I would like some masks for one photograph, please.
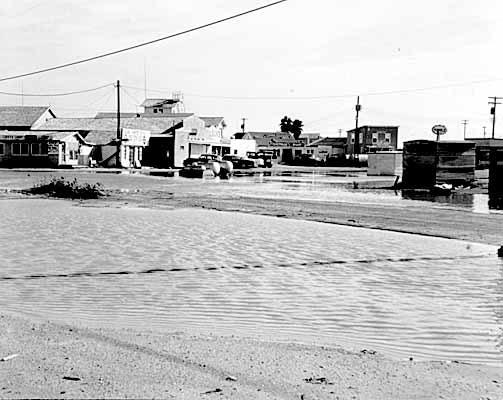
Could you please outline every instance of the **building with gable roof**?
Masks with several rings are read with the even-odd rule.
[[[0,166],[9,168],[14,167],[43,167],[48,168],[65,167],[69,167],[88,164],[88,157],[92,148],[77,131],[18,131],[0,131]]]
[[[48,120],[55,118],[55,115],[48,106],[0,106],[0,130],[15,131],[25,131],[35,129]]]

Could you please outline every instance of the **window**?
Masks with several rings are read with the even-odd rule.
[[[0,143],[0,155],[3,155],[4,153],[4,144],[2,143]]]
[[[197,133],[197,129],[192,129],[189,135],[194,136],[192,135],[197,135],[198,131]]]
[[[234,155],[237,155],[238,154],[238,150],[236,149],[234,149]]]
[[[28,143],[13,143],[12,146],[12,154],[15,155],[28,155],[29,153],[29,147]]]
[[[157,113],[158,111],[155,107],[153,110],[153,113]]]
[[[48,148],[47,143],[35,143],[31,144],[31,154],[34,155],[44,155],[48,153]]]
[[[184,146],[182,146],[184,145],[180,146],[180,150],[184,150]]]

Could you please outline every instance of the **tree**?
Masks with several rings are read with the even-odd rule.
[[[285,116],[281,119],[280,124],[280,128],[281,132],[290,132],[290,131],[292,124],[292,120],[286,116]]]
[[[288,132],[292,134],[297,141],[303,130],[303,122],[297,119],[293,121],[289,117],[285,116],[281,119],[280,124],[280,128],[281,132]]]
[[[297,119],[292,122],[292,123],[291,133],[293,134],[295,139],[298,140],[303,130],[303,122]]]

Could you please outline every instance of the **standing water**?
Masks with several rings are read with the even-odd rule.
[[[70,201],[30,200],[0,200],[0,211],[3,217],[0,239],[2,254],[0,277],[0,307],[5,310],[53,320],[94,326],[142,328],[165,332],[182,329],[339,345],[354,349],[371,348],[392,356],[458,360],[503,366],[503,265],[496,255],[496,247],[438,238],[245,214],[198,210],[158,210],[127,208],[97,208],[73,206]]]

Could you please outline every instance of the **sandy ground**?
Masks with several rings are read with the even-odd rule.
[[[393,360],[371,351],[352,353],[339,348],[259,341],[250,338],[196,335],[189,332],[180,332],[162,336],[148,331],[91,329],[1,313],[0,318],[0,358],[17,353],[15,358],[0,362],[0,398],[158,398],[191,399],[208,398],[251,399],[503,399],[503,370],[487,366],[470,365],[454,362],[418,362],[414,360]],[[466,210],[417,207],[410,204],[405,207],[392,207],[378,204],[334,203],[232,196],[226,192],[211,198],[191,187],[188,191],[179,190],[161,193],[155,200],[131,193],[112,194],[108,199],[82,204],[94,206],[120,206],[124,204],[151,207],[195,207],[252,213],[438,236],[498,245],[503,244],[503,214],[474,214]]]
[[[4,314],[0,315],[0,348],[4,357],[15,353],[19,356],[0,363],[0,398],[137,398],[190,399],[210,398],[242,399],[503,399],[503,371],[497,368],[449,362],[417,362],[413,360],[393,361],[371,351],[352,353],[338,348],[258,341],[246,338],[194,335],[183,333],[164,335],[126,330],[93,330],[75,326],[44,322]]]

